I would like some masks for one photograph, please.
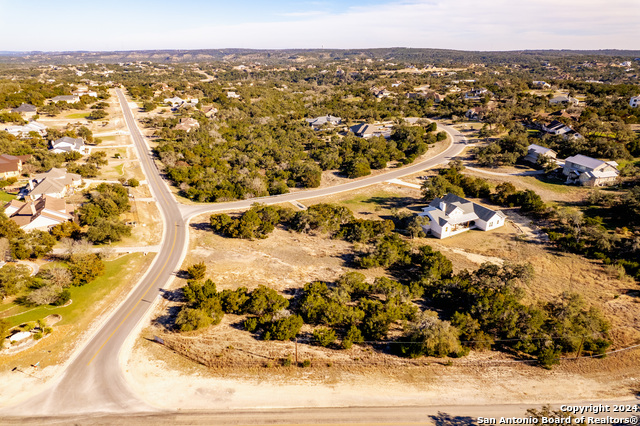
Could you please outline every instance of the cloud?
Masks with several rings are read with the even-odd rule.
[[[61,27],[44,38],[36,33],[35,39],[40,42],[44,39],[59,45],[58,49],[181,49],[237,47],[258,48],[366,48],[397,46],[443,48],[466,50],[575,49],[638,49],[637,42],[640,38],[640,10],[636,0],[559,0],[455,0],[399,0],[381,4],[352,6],[337,12],[321,12],[325,7],[307,3],[310,11],[298,10],[276,16],[274,22],[237,22],[219,19],[227,24],[192,27],[188,20],[173,21],[169,24],[142,25],[110,31],[107,37],[93,31],[82,32],[82,27],[65,30]],[[21,47],[20,49],[46,49],[50,47]]]

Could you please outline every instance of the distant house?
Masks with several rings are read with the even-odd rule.
[[[470,108],[465,114],[465,117],[470,120],[481,120],[488,111],[488,108],[478,107],[472,107],[474,108]]]
[[[68,173],[65,169],[59,168],[53,168],[44,173],[36,174],[29,182],[27,190],[27,195],[30,199],[34,200],[44,195],[50,196],[56,198],[62,198],[74,192],[74,189],[80,185],[82,179],[80,175],[72,173]]]
[[[547,157],[552,160],[557,158],[557,152],[549,148],[534,144],[528,145],[528,154],[524,158],[525,161],[535,164],[537,164],[538,158],[541,156]]]
[[[634,108],[640,106],[640,96],[634,96],[636,97],[631,97],[630,100],[629,105]]]
[[[164,99],[164,103],[169,104],[173,107],[176,107],[182,105],[185,101],[179,97],[174,97],[170,98],[166,98]]]
[[[202,107],[201,112],[208,118],[212,118],[218,111],[219,110],[215,107],[211,106],[204,106],[206,107]]]
[[[241,97],[234,91],[227,91],[226,95],[228,99],[229,98],[238,99]]]
[[[562,135],[568,133],[573,132],[572,128],[557,120],[554,120],[550,123],[542,125],[542,131],[549,134],[556,135]]]
[[[567,183],[579,183],[584,186],[602,186],[614,184],[618,177],[619,173],[616,161],[611,161],[607,162],[582,155],[576,155],[566,159],[563,169],[563,173],[567,178]]]
[[[97,97],[98,96],[97,92],[89,90],[89,89],[85,87],[86,88],[79,88],[76,90],[72,92],[72,95],[80,97],[83,96]]]
[[[476,88],[464,94],[465,99],[472,100],[478,100],[484,95],[489,93],[487,89],[485,88]]]
[[[80,101],[80,97],[76,95],[64,95],[60,96],[57,96],[49,100],[53,103],[63,102],[70,103],[76,103]]]
[[[30,155],[20,156],[14,156],[6,154],[2,154],[0,157],[0,178],[7,179],[13,177],[18,177],[21,175],[23,167],[23,163],[28,160],[31,156]]]
[[[327,116],[322,116],[314,118],[309,118],[305,119],[315,130],[325,125],[338,125],[342,123],[342,118],[330,115],[325,115]]]
[[[504,225],[506,217],[501,211],[495,211],[488,208],[472,202],[453,194],[449,193],[443,197],[434,199],[419,215],[428,217],[430,222],[429,225],[423,225],[424,232],[431,234],[440,239],[449,237],[475,228],[485,231],[495,229]]]
[[[545,89],[551,88],[551,85],[548,83],[544,81],[533,81],[532,83],[534,87]]]
[[[35,121],[33,121],[23,126],[9,126],[3,129],[14,136],[19,137],[23,137],[28,136],[30,132],[35,132],[41,136],[44,136],[46,132],[46,126],[42,124]]]
[[[11,110],[12,113],[18,113],[24,117],[28,118],[32,118],[33,116],[37,115],[37,108],[31,104],[27,104],[23,103],[18,107]]]
[[[386,127],[364,123],[350,127],[350,130],[357,136],[363,138],[367,138],[381,136],[388,138],[391,136],[391,129]]]
[[[438,93],[434,91],[426,91],[424,92],[409,92],[406,94],[407,98],[412,99],[432,99],[437,103],[441,102],[444,97]]]
[[[47,230],[56,225],[72,220],[73,218],[69,213],[69,209],[65,200],[47,196],[42,196],[34,201],[22,202],[13,200],[5,205],[5,214],[25,231],[34,230]]]
[[[56,153],[63,153],[75,151],[80,153],[84,155],[88,151],[82,138],[73,138],[65,136],[55,141],[51,141],[51,152]]]
[[[181,130],[187,132],[187,133],[194,129],[196,129],[200,127],[199,123],[196,119],[192,118],[181,118],[179,123],[172,129],[175,130]]]
[[[553,98],[549,100],[549,104],[553,105],[560,104],[566,104],[573,105],[575,106],[579,104],[579,101],[575,98],[571,97],[567,95],[561,95]]]

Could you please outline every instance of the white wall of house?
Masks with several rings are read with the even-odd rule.
[[[22,228],[26,231],[35,230],[46,230],[53,226],[57,225],[65,221],[62,220],[54,220],[40,215],[34,220],[30,223],[26,225]]]
[[[505,219],[497,214],[487,221],[484,221],[478,218],[475,222],[477,227],[482,230],[485,231],[491,230],[500,227],[504,225]]]

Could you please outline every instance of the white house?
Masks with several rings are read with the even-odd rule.
[[[227,91],[226,96],[228,97],[226,98],[230,98],[239,99],[240,98],[240,94],[239,96],[235,91]]]
[[[528,154],[524,158],[525,161],[536,164],[540,156],[548,157],[550,159],[555,160],[557,157],[557,152],[549,148],[534,144],[528,145]]]
[[[182,105],[185,101],[179,97],[171,97],[173,98],[168,98],[164,99],[164,103],[169,104],[173,107],[176,107]]]
[[[547,89],[551,87],[552,86],[548,83],[544,81],[534,81],[532,82],[533,86],[544,89]]]
[[[443,197],[434,199],[419,215],[428,217],[430,222],[428,225],[423,225],[424,232],[431,234],[440,239],[452,236],[475,228],[485,231],[495,229],[504,225],[506,217],[501,211],[495,211],[475,203],[469,201],[456,195],[449,193]]]
[[[68,173],[65,169],[59,168],[53,168],[44,173],[36,174],[29,182],[27,190],[29,197],[33,200],[43,195],[45,195],[57,198],[61,198],[72,192],[77,187],[81,184],[82,180],[80,175],[72,173]]]
[[[64,102],[71,103],[76,103],[80,101],[80,97],[76,95],[64,95],[60,96],[56,96],[50,100],[52,103]]]
[[[554,135],[563,135],[574,131],[572,128],[557,120],[555,120],[550,123],[542,125],[542,130],[546,133]]]
[[[36,230],[46,230],[59,224],[73,219],[64,200],[52,197],[42,196],[36,200],[24,203],[16,200],[13,200],[5,205],[5,214],[25,231]]]
[[[19,137],[27,136],[31,132],[35,132],[41,136],[44,136],[46,132],[46,126],[42,124],[35,121],[32,121],[27,124],[23,126],[9,126],[3,129],[14,136]]]
[[[579,154],[566,159],[563,169],[563,173],[567,178],[567,183],[579,183],[584,186],[602,186],[614,184],[618,178],[619,172],[617,168],[618,164],[614,161],[607,162]]]
[[[357,136],[363,138],[377,137],[381,136],[387,138],[391,137],[391,129],[387,127],[378,125],[374,125],[365,123],[362,123],[351,127],[350,130]]]
[[[55,141],[51,141],[51,152],[56,153],[63,153],[75,151],[84,155],[88,152],[84,142],[83,138],[73,138],[65,136]]]
[[[558,104],[568,104],[576,106],[580,103],[579,102],[576,98],[571,97],[567,95],[560,95],[549,100],[549,104],[553,105]]]
[[[315,130],[327,124],[330,125],[338,125],[342,123],[342,118],[330,115],[325,115],[327,116],[322,116],[314,118],[309,118],[305,119]]]
[[[630,98],[629,106],[634,107],[634,108],[640,106],[640,94],[639,96],[635,96]]]

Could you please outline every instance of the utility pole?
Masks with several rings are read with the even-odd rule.
[[[581,341],[576,355],[576,359],[578,359],[580,357],[584,341],[585,341],[585,336],[583,336]]]
[[[298,353],[297,336],[294,341],[295,341],[295,359],[296,367],[298,364]]]

